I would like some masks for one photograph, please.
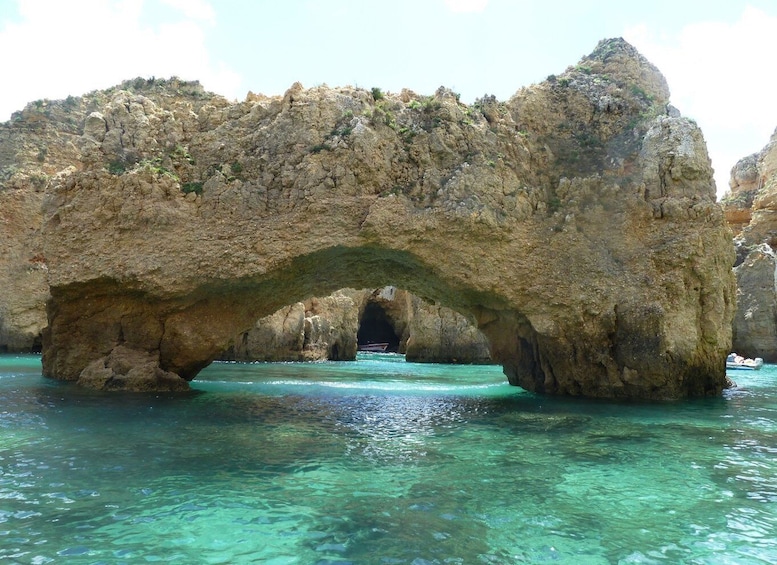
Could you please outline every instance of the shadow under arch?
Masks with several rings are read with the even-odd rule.
[[[553,321],[540,317],[528,318],[503,296],[479,290],[457,279],[444,279],[438,270],[407,251],[369,245],[350,247],[338,245],[289,259],[260,276],[210,280],[169,296],[153,295],[130,282],[110,279],[53,287],[47,309],[50,324],[44,332],[43,375],[95,388],[130,390],[188,390],[188,382],[223,352],[234,337],[252,326],[256,320],[302,298],[329,294],[340,288],[369,288],[389,284],[404,289],[430,302],[444,305],[472,319],[489,340],[492,360],[503,367],[509,383],[535,392],[587,396],[633,396],[663,398],[685,394],[700,395],[713,388],[710,372],[686,367],[685,372],[695,373],[696,381],[669,382],[667,391],[635,381],[612,384],[620,366],[640,358],[647,369],[662,372],[664,360],[651,355],[661,341],[640,339],[658,332],[661,312],[642,309],[640,317],[630,315],[615,321],[612,335],[602,342],[595,332],[586,334],[586,327],[554,328]]]
[[[473,320],[439,304],[432,304],[405,290],[388,285],[375,289],[342,288],[327,296],[316,296],[285,306],[268,316],[261,318],[247,331],[236,336],[229,348],[218,357],[219,361],[257,362],[356,361],[358,352],[385,352],[403,354],[410,362],[456,364],[492,364],[490,349],[486,336],[478,330]]]

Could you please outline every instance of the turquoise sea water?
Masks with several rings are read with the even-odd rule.
[[[443,564],[518,563],[593,564],[673,563],[758,564],[777,563],[777,365],[752,373],[730,373],[741,385],[721,398],[669,403],[614,403],[540,397],[507,385],[499,367],[410,364],[398,356],[367,354],[354,363],[211,365],[193,384],[194,392],[181,396],[103,394],[41,378],[39,357],[0,356],[0,561],[11,563],[82,563]]]

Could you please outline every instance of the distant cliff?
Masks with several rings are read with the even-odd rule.
[[[777,362],[777,280],[775,273],[777,266],[777,153],[777,130],[767,145],[760,151],[741,159],[731,170],[730,190],[721,201],[726,217],[736,236],[734,240],[737,254],[734,270],[737,278],[737,308],[733,323],[733,349],[738,353],[751,357],[761,357],[770,362]]]
[[[614,397],[668,398],[717,393],[725,386],[723,360],[730,347],[734,303],[733,248],[714,191],[711,168],[701,130],[668,105],[669,91],[663,76],[627,42],[618,39],[602,41],[590,56],[540,84],[522,89],[504,103],[488,95],[467,106],[445,87],[433,94],[293,85],[282,97],[251,95],[236,105],[182,81],[130,81],[112,89],[62,101],[32,103],[0,128],[0,206],[13,212],[0,227],[7,249],[0,263],[3,285],[11,291],[0,307],[4,321],[35,313],[48,289],[47,322],[42,346],[45,375],[101,388],[178,389],[261,318],[296,302],[342,289],[396,286],[436,304],[448,306],[475,320],[511,383],[542,393]],[[25,335],[25,324],[3,322],[7,334]]]

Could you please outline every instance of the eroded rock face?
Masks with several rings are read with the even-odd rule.
[[[327,297],[314,298],[285,307],[276,312],[257,321],[253,328],[238,335],[233,346],[220,358],[239,361],[295,361],[354,360],[357,352],[358,306],[352,295],[356,291],[340,290]]]
[[[342,289],[327,297],[309,299],[284,308],[273,314],[258,320],[254,327],[236,337],[233,346],[219,357],[223,360],[250,361],[298,361],[355,360],[358,348],[358,337],[371,322],[366,311],[368,305],[377,306],[385,317],[386,327],[383,331],[390,333],[395,342],[389,351],[405,354],[409,361],[436,363],[491,363],[489,345],[485,336],[462,315],[445,307],[430,305],[410,293],[390,286],[375,290]],[[383,342],[384,338],[364,342]]]
[[[743,261],[734,270],[737,277],[738,286],[737,309],[733,326],[733,350],[746,352],[749,357],[761,357],[772,362],[777,359],[777,347],[774,342],[777,337],[777,293],[775,293],[775,271],[777,267],[777,258],[770,246],[764,243],[749,250]]]
[[[282,308],[276,312],[257,321],[255,326],[237,336],[230,348],[218,357],[223,360],[247,362],[256,361],[272,362],[283,361],[301,361],[306,359],[303,353],[305,342],[305,308],[303,302],[299,302]]]
[[[94,372],[112,371],[106,382],[118,383],[126,364],[116,359],[138,358],[152,381],[174,374],[187,381],[262,317],[312,296],[324,296],[340,288],[376,288],[389,284],[471,316],[489,339],[494,360],[502,364],[511,383],[542,393],[613,397],[669,398],[718,393],[725,386],[724,359],[730,348],[734,302],[733,247],[713,190],[712,172],[701,132],[692,122],[668,113],[668,88],[660,73],[623,40],[608,40],[576,66],[501,103],[488,96],[467,107],[445,88],[428,97],[405,91],[397,95],[359,89],[292,86],[282,98],[253,95],[236,105],[185,84],[129,85],[79,101],[80,138],[72,139],[75,167],[46,180],[43,190],[43,223],[36,235],[50,290],[43,347],[44,375],[92,384]],[[4,126],[0,156],[16,141],[26,119],[22,115]],[[45,125],[58,135],[59,120],[49,118]]]
[[[408,337],[405,348],[406,360],[417,362],[483,364],[491,362],[490,345],[487,338],[468,320],[457,312],[442,306],[428,304],[415,297],[411,297],[410,308]]]
[[[777,130],[767,145],[759,152],[741,159],[731,170],[730,190],[721,201],[724,209],[726,218],[735,233],[736,259],[734,271],[737,279],[737,309],[733,324],[733,350],[749,357],[761,357],[768,362],[777,362],[777,293],[775,285],[775,270],[777,263],[774,250],[777,245]]]
[[[761,186],[761,176],[758,172],[758,154],[753,154],[739,160],[732,169],[729,184],[730,190],[721,201],[727,223],[732,229],[735,235],[739,235],[752,219],[752,210],[753,202]]]

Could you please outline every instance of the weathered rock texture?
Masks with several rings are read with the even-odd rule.
[[[613,397],[667,398],[718,393],[725,386],[724,359],[730,348],[734,305],[733,246],[715,197],[711,168],[702,134],[693,122],[669,113],[667,84],[659,72],[623,40],[608,40],[574,67],[501,103],[487,96],[468,107],[444,87],[431,96],[340,88],[292,86],[282,98],[252,95],[237,105],[181,82],[131,84],[76,100],[67,126],[52,113],[30,107],[2,127],[2,170],[39,171],[45,166],[32,151],[17,151],[26,128],[37,128],[40,136],[66,144],[72,169],[53,167],[42,186],[44,220],[30,250],[47,273],[50,290],[43,344],[43,374],[96,386],[136,388],[140,371],[153,386],[176,388],[168,383],[191,379],[257,319],[311,296],[324,296],[340,288],[376,288],[389,284],[471,316],[489,339],[494,360],[502,363],[510,383],[543,393]],[[33,190],[18,172],[3,181],[2,193]]]
[[[40,230],[43,217],[41,207],[47,187],[75,170],[80,154],[74,144],[81,135],[79,123],[83,120],[84,112],[77,109],[83,105],[77,98],[58,102],[38,101],[16,114],[11,122],[0,124],[0,351],[39,351],[41,330],[46,324],[45,304],[49,294],[46,261],[40,250]]]
[[[257,321],[253,327],[237,336],[233,344],[220,358],[227,360],[246,361],[308,361],[331,360],[354,360],[357,352],[358,306],[352,295],[356,291],[340,290],[327,297],[310,299],[304,302],[297,302]]]
[[[408,328],[404,351],[407,360],[417,362],[446,363],[461,363],[480,364],[491,363],[490,346],[488,339],[465,317],[455,311],[440,305],[431,305],[414,296],[410,296],[407,310]]]
[[[733,351],[749,357],[761,357],[768,362],[777,362],[777,287],[775,246],[777,246],[777,130],[767,145],[759,152],[741,159],[731,170],[730,190],[721,201],[727,220],[735,233],[736,261],[734,270],[737,281],[737,307],[733,325]]]
[[[370,322],[366,313],[368,305],[377,306],[385,318],[386,330],[396,342],[391,351],[404,353],[409,361],[439,363],[491,363],[488,339],[462,315],[442,306],[430,305],[408,292],[390,287],[373,290],[342,289],[327,297],[310,299],[283,308],[277,312],[258,321],[254,327],[236,337],[233,345],[219,358],[223,360],[250,361],[292,361],[355,360],[357,351],[358,337]],[[383,338],[364,342],[382,342]]]

